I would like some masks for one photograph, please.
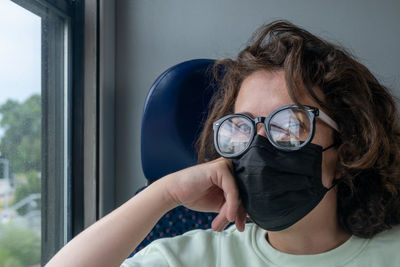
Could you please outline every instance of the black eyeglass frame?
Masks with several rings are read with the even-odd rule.
[[[222,156],[226,158],[234,158],[239,156],[243,154],[248,150],[250,146],[253,141],[256,134],[256,127],[258,123],[263,123],[266,133],[267,138],[272,145],[278,149],[284,151],[295,151],[300,149],[306,145],[313,140],[315,130],[315,117],[318,117],[320,115],[320,111],[318,108],[310,106],[287,105],[279,108],[270,113],[267,117],[261,117],[253,118],[246,114],[240,113],[236,113],[227,115],[219,119],[213,123],[214,139],[214,146],[218,153]],[[284,147],[280,146],[274,142],[269,130],[267,126],[274,115],[286,109],[297,109],[306,111],[311,123],[310,135],[307,140],[303,142],[300,146],[294,147]],[[253,126],[251,130],[251,137],[249,141],[246,148],[242,151],[238,153],[234,154],[229,154],[224,153],[219,149],[218,138],[218,133],[219,129],[224,122],[233,117],[243,117],[251,121]],[[328,125],[337,130],[336,125],[331,125],[327,122]],[[325,122],[325,119],[321,119]],[[326,114],[323,116],[327,116]]]

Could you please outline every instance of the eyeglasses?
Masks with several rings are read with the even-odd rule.
[[[239,113],[227,115],[213,123],[214,137],[214,144],[217,151],[221,156],[228,158],[233,158],[241,155],[248,149],[256,134],[256,124],[263,123],[266,131],[266,135],[271,144],[278,149],[285,151],[292,151],[300,149],[313,140],[315,125],[315,117],[318,117],[328,125],[338,131],[337,124],[327,115],[316,107],[308,106],[287,105],[279,108],[274,111],[267,117],[261,117],[253,118],[245,114]]]

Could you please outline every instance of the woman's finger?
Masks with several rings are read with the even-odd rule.
[[[228,220],[226,215],[227,211],[227,206],[226,201],[221,208],[218,215],[216,216],[212,222],[212,229],[215,231],[221,231],[225,228],[228,223],[229,225],[229,220]]]
[[[225,163],[226,165],[227,163],[226,168],[221,168],[220,172],[222,177],[219,179],[221,182],[221,187],[224,192],[225,197],[227,205],[226,218],[231,222],[235,221],[236,215],[237,214],[240,203],[238,190],[233,176],[229,167],[229,161],[226,160]]]
[[[240,204],[238,210],[236,217],[235,223],[237,228],[240,232],[243,232],[245,228],[246,218],[247,218],[247,214],[242,204]]]

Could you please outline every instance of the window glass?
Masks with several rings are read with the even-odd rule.
[[[0,47],[0,110],[0,266],[39,266],[40,262],[41,240],[41,145],[41,24],[41,18],[9,0],[0,0],[0,34],[1,38]]]

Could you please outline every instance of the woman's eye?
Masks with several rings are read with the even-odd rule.
[[[250,126],[246,124],[242,124],[237,126],[237,130],[239,130],[241,132],[250,132],[251,130]]]
[[[251,132],[251,128],[250,125],[249,125],[245,123],[240,123],[242,124],[234,124],[233,130],[233,134],[241,134],[239,135],[245,134],[249,134]]]
[[[289,122],[288,124],[288,128],[292,129],[290,130],[297,129],[301,128],[301,127],[300,123],[296,122]]]

